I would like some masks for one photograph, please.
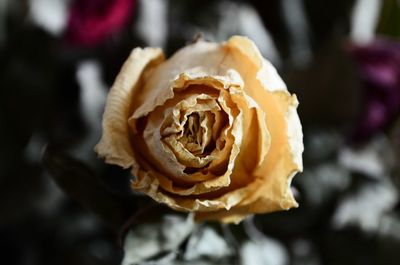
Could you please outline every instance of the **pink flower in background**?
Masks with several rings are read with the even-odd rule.
[[[70,7],[66,36],[67,41],[71,43],[89,46],[95,45],[109,37],[114,33],[121,31],[126,25],[129,22],[135,6],[135,0],[73,0]]]
[[[355,59],[358,66],[362,81],[365,87],[364,106],[359,120],[356,126],[353,136],[353,140],[363,140],[386,128],[400,112],[400,42],[383,39],[378,39],[366,46],[361,46],[353,45],[351,48],[351,53]]]

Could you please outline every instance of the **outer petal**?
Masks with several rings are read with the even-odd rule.
[[[126,169],[136,163],[134,157],[129,137],[129,133],[128,120],[132,106],[134,95],[137,91],[143,76],[146,72],[150,71],[164,60],[164,56],[160,48],[135,48],[130,55],[124,64],[111,89],[108,96],[103,117],[103,134],[100,142],[96,145],[95,150],[99,156],[104,157],[106,162],[112,164],[116,164]]]
[[[157,68],[149,77],[141,94],[141,99],[137,109],[133,113],[132,118],[137,119],[145,116],[157,107],[162,105],[169,99],[174,98],[174,89],[178,90],[184,89],[190,84],[203,84],[212,87],[219,87],[228,88],[230,84],[239,85],[243,84],[241,78],[233,71],[231,71],[227,68],[222,68],[221,63],[224,59],[226,55],[226,51],[217,44],[204,42],[200,42],[187,46],[178,51],[170,58]]]
[[[197,213],[196,218],[201,219],[215,219],[224,222],[238,222],[251,213],[264,213],[298,206],[290,189],[290,184],[293,177],[297,172],[302,171],[302,158],[303,146],[301,125],[296,110],[298,103],[296,96],[288,93],[285,85],[271,64],[262,57],[253,42],[244,37],[234,36],[226,44],[230,52],[223,64],[227,67],[233,67],[240,73],[245,83],[244,89],[247,94],[257,101],[266,114],[266,123],[271,135],[271,145],[269,151],[264,160],[254,171],[255,181],[245,187],[245,198],[229,211],[223,210],[207,213]]]

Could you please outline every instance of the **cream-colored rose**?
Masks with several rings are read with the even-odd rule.
[[[133,177],[131,188],[144,193],[178,211],[194,212],[197,219],[213,219],[225,222],[238,222],[248,215],[254,213],[266,213],[298,206],[290,189],[291,180],[296,173],[302,170],[302,153],[303,149],[301,125],[296,110],[298,103],[296,96],[290,94],[273,66],[261,56],[259,51],[252,41],[245,37],[235,36],[222,43],[215,43],[200,41],[182,48],[166,61],[160,48],[135,48],[125,63],[109,93],[103,119],[103,135],[95,150],[108,163],[131,169]]]

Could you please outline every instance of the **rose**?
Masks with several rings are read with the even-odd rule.
[[[349,47],[351,53],[355,60],[362,81],[365,89],[363,109],[361,110],[361,114],[356,124],[352,137],[354,141],[365,140],[388,127],[395,119],[400,111],[400,43],[397,41],[380,38],[366,45],[356,45],[354,44]]]
[[[157,201],[181,211],[194,212],[197,219],[215,219],[224,222],[238,222],[251,213],[264,213],[298,206],[290,189],[291,178],[302,169],[302,153],[303,149],[301,125],[296,110],[298,103],[296,95],[290,95],[274,67],[262,57],[252,41],[244,37],[235,36],[220,44],[200,41],[182,48],[165,62],[161,49],[156,48],[134,49],[125,63],[109,93],[103,118],[103,135],[95,150],[109,163],[132,169],[132,189],[147,194]]]
[[[75,0],[71,3],[66,34],[66,39],[72,43],[90,46],[97,44],[109,37],[114,33],[121,31],[128,22],[134,10],[135,4],[135,0]]]

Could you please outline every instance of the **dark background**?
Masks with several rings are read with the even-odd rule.
[[[300,207],[292,211],[257,216],[246,224],[227,226],[208,224],[230,243],[226,234],[228,228],[239,250],[247,238],[252,238],[250,229],[256,229],[278,245],[285,258],[272,260],[269,264],[397,264],[400,257],[400,206],[399,202],[400,166],[400,11],[399,0],[326,1],[313,0],[253,1],[109,0],[1,0],[0,5],[0,264],[119,264],[123,258],[122,235],[133,224],[128,221],[139,212],[135,225],[160,219],[164,211],[152,211],[153,201],[129,191],[129,174],[119,168],[106,165],[96,158],[93,148],[101,134],[101,116],[107,91],[130,51],[137,46],[161,46],[168,56],[200,32],[206,40],[222,41],[234,34],[246,35],[253,39],[265,57],[273,62],[291,92],[297,94],[300,104],[298,109],[304,132],[304,173],[297,175],[293,184]],[[229,264],[245,264],[238,251],[223,258]],[[211,256],[204,261],[190,264],[214,264]],[[265,252],[275,253],[266,247]]]

